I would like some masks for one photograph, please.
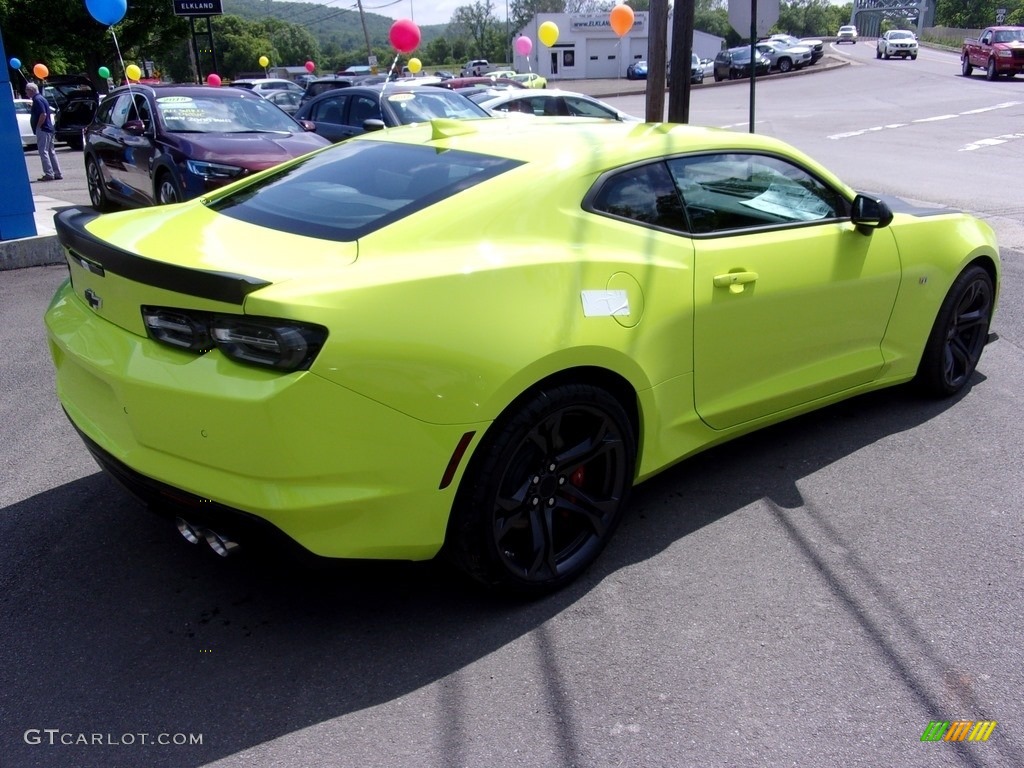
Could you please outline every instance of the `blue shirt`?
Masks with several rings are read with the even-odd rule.
[[[50,105],[42,94],[38,93],[33,97],[31,107],[30,120],[33,132],[40,130],[44,132],[51,133],[55,130],[50,115]],[[40,116],[46,114],[46,120],[41,129],[39,128]]]

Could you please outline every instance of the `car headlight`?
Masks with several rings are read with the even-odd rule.
[[[1011,50],[1003,49],[997,50],[997,56],[1004,58],[1009,58],[1013,55]]]
[[[158,342],[200,354],[216,348],[228,357],[238,362],[285,371],[307,370],[326,341],[329,332],[325,327],[273,318],[227,315],[173,308],[142,306],[142,315],[149,337]]]
[[[234,178],[244,173],[245,169],[240,167],[229,165],[204,161],[192,160],[188,160],[185,165],[190,173],[205,179],[229,179]]]

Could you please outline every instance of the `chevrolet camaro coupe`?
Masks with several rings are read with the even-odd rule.
[[[715,443],[864,392],[910,382],[934,396],[952,396],[970,383],[986,342],[1000,287],[1000,255],[990,226],[970,216],[857,193],[816,161],[770,137],[679,125],[574,120],[442,120],[370,133],[275,167],[185,203],[102,215],[71,207],[56,218],[70,273],[45,313],[59,401],[98,463],[155,510],[170,515],[186,538],[227,554],[251,537],[299,545],[296,550],[330,558],[425,560],[443,553],[474,579],[500,591],[537,596],[568,583],[593,562],[621,522],[633,485]]]

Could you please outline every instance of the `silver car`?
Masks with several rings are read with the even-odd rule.
[[[756,44],[757,50],[770,61],[771,68],[783,73],[799,69],[812,63],[812,51],[810,47],[805,45],[787,45],[779,41],[763,41]]]
[[[641,122],[640,118],[627,114],[604,102],[584,94],[554,89],[540,91],[532,89],[515,89],[478,103],[494,115],[503,116],[518,113],[539,116],[563,116],[601,118],[627,122]]]

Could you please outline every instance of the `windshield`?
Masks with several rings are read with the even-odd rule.
[[[1024,41],[1024,28],[1011,30],[999,30],[994,33],[994,42],[1001,42]]]
[[[487,112],[472,101],[461,94],[441,88],[420,88],[413,90],[383,94],[382,99],[399,124],[409,124],[429,121],[435,118],[446,118],[461,119],[490,116]]]
[[[214,96],[217,92],[211,90],[211,96],[163,96],[156,99],[157,109],[167,130],[173,132],[222,133],[275,132],[296,133],[302,129],[282,111],[257,95],[251,95],[239,90],[240,97],[230,98]]]
[[[351,241],[409,215],[441,199],[449,197],[520,164],[505,158],[453,150],[439,152],[433,147],[389,142],[356,140],[337,145],[208,204],[210,208],[232,218],[280,231],[337,241]]]
[[[912,39],[915,37],[912,33],[905,31],[895,31],[890,34],[890,39]]]

